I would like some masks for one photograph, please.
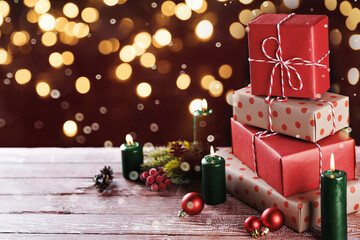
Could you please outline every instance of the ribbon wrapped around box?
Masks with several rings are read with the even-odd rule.
[[[219,148],[219,150],[215,153],[225,158],[226,164],[226,187],[228,192],[237,198],[262,211],[269,207],[277,207],[285,214],[285,224],[296,231],[302,232],[321,223],[320,198],[320,190],[318,189],[286,198],[284,197],[276,191],[262,179],[259,177],[232,154],[230,147]],[[360,210],[359,206],[360,202],[360,181],[358,180],[360,177],[360,169],[357,170],[355,179],[347,182],[347,213],[351,213]],[[301,171],[306,171],[307,169],[302,168],[297,170],[299,175],[301,175]]]
[[[349,97],[327,92],[322,95],[318,100],[310,99],[302,99],[288,98],[287,101],[272,101],[271,106],[271,115],[269,116],[269,104],[263,96],[257,96],[251,95],[249,86],[233,92],[233,116],[235,120],[253,126],[265,129],[270,129],[269,120],[271,116],[273,131],[309,141],[315,142],[328,136],[339,130],[349,126]]]
[[[238,158],[253,171],[255,172],[271,186],[285,197],[304,192],[313,190],[319,187],[320,176],[320,172],[330,168],[330,154],[334,153],[336,164],[336,169],[346,171],[348,180],[353,179],[355,174],[355,141],[344,133],[340,131],[316,143],[307,142],[279,134],[270,137],[260,138],[256,136],[260,129],[243,124],[231,119],[233,154]]]
[[[251,84],[252,95],[264,95],[305,98],[316,98],[328,90],[330,86],[329,73],[329,67],[328,20],[327,16],[323,15],[273,14],[263,14],[253,20],[248,25],[249,29],[248,36],[249,53]]]

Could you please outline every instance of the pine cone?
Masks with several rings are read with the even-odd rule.
[[[178,140],[174,142],[171,142],[170,145],[170,153],[175,157],[182,157],[183,155],[187,150],[185,146],[183,141],[179,140]]]
[[[110,166],[106,167],[105,165],[104,167],[100,172],[100,173],[95,175],[94,178],[95,185],[94,183],[94,185],[96,189],[100,192],[102,192],[111,184],[113,177],[113,172]]]

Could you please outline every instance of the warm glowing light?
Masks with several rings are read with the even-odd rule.
[[[97,21],[99,18],[99,13],[97,9],[90,7],[85,8],[82,12],[81,15],[81,16],[84,21],[88,23],[92,23]]]
[[[25,0],[23,1],[24,5],[25,5],[30,8],[34,7],[36,3],[38,0]]]
[[[125,35],[131,32],[134,28],[134,22],[129,18],[122,18],[118,26],[118,29],[120,33]]]
[[[203,0],[185,0],[185,2],[189,7],[191,9],[195,11],[195,10],[199,10],[202,6],[203,4]]]
[[[216,81],[212,81],[209,85],[209,91],[211,96],[216,97],[222,96],[221,95],[223,91],[223,85],[220,81],[214,80]]]
[[[29,40],[30,38],[28,33],[24,31],[20,31],[22,32],[13,32],[11,35],[11,40],[12,44],[14,44],[16,46],[22,46],[26,44]]]
[[[75,24],[75,25],[73,29],[74,36],[76,36],[78,38],[82,38],[86,37],[89,33],[89,29],[90,30],[88,25],[84,23],[79,23]]]
[[[342,1],[340,4],[339,8],[341,13],[345,16],[348,16],[351,10],[352,10],[352,6],[350,2],[346,1]]]
[[[140,61],[141,65],[142,65],[147,68],[149,68],[153,66],[155,64],[156,60],[155,56],[151,53],[147,53],[143,54],[140,58]]]
[[[246,25],[251,21],[252,17],[252,13],[249,9],[245,9],[241,11],[239,15],[239,19],[242,24]]]
[[[116,52],[120,47],[120,45],[119,41],[115,38],[110,38],[109,41],[111,42],[112,46],[112,52]]]
[[[5,49],[1,48],[0,49],[0,64],[5,64],[7,62],[8,58],[8,56],[9,56],[7,51]]]
[[[193,116],[193,113],[197,110],[202,110],[201,104],[202,106],[202,100],[200,99],[194,99],[194,101],[193,99],[189,105],[189,111]]]
[[[48,83],[44,82],[40,82],[38,83],[37,83],[36,87],[36,91],[39,96],[44,97],[48,96],[50,92],[50,87]]]
[[[290,9],[295,9],[299,7],[299,0],[283,0],[285,6]]]
[[[201,8],[200,8],[196,10],[193,10],[197,13],[204,13],[207,9],[207,4],[206,0],[202,0],[202,4]]]
[[[0,14],[0,27],[3,23],[3,18]]]
[[[30,9],[27,14],[27,19],[30,23],[34,23],[38,22],[39,15],[32,9]]]
[[[49,58],[49,62],[52,67],[57,68],[61,67],[63,63],[63,59],[61,54],[57,52],[53,52],[55,53],[50,54]]]
[[[245,35],[245,29],[242,24],[238,22],[235,22],[231,24],[229,28],[229,31],[232,37],[236,39],[240,39],[244,37]]]
[[[204,89],[208,90],[209,88],[209,84],[216,79],[211,75],[206,75],[202,77],[201,81],[201,85]]]
[[[166,1],[162,4],[161,8],[161,12],[162,10],[163,15],[167,16],[171,16],[175,14],[175,8],[176,4],[172,1]]]
[[[334,11],[336,9],[337,5],[337,0],[325,0],[325,7],[330,11]]]
[[[52,15],[48,14],[44,14],[39,17],[39,22],[38,20],[39,27],[45,31],[52,31],[50,30],[54,29],[55,25],[56,24],[55,19]]]
[[[151,93],[152,89],[150,85],[151,84],[145,83],[147,82],[144,82],[140,83],[137,87],[137,92],[138,96],[143,97],[148,97]]]
[[[349,39],[349,43],[350,47],[354,50],[359,50],[360,48],[360,36],[359,34],[356,34],[352,35]]]
[[[119,0],[103,0],[104,3],[109,6],[116,6],[114,5],[118,4]]]
[[[123,81],[129,79],[132,73],[132,68],[130,64],[126,63],[121,63],[116,69],[116,73],[115,71],[116,76],[118,79]]]
[[[270,1],[265,1],[261,4],[260,9],[262,13],[268,13],[272,14],[276,13],[276,8],[274,4]]]
[[[72,121],[73,120],[70,120],[66,121],[63,125],[63,131],[65,135],[69,137],[73,137],[77,134],[78,128],[76,122]]]
[[[206,99],[202,99],[201,105],[202,111],[206,111],[208,107],[208,103],[207,103]]]
[[[169,73],[171,69],[171,65],[168,61],[164,60],[160,60],[162,61],[159,61],[157,65],[157,69],[160,73],[164,74]]]
[[[222,79],[227,79],[231,77],[232,75],[232,67],[230,65],[226,64],[222,65],[219,69],[219,73],[220,77],[224,78]]]
[[[199,22],[195,29],[195,32],[198,37],[203,40],[207,40],[208,39],[212,36],[213,30],[213,26],[211,22],[207,20],[203,20]]]
[[[68,24],[68,20],[67,19],[63,17],[60,17],[56,19],[55,28],[56,30],[60,32],[64,32],[65,30],[66,25]]]
[[[134,145],[133,139],[131,135],[129,134],[127,134],[125,138],[127,143],[127,144],[132,145]]]
[[[60,38],[61,42],[63,42],[65,44],[72,46],[76,45],[78,41],[78,37],[77,39],[76,37],[67,35],[65,32],[61,32],[60,34]]]
[[[112,43],[108,40],[103,40],[99,43],[98,48],[99,52],[104,55],[107,55],[111,53],[113,48]]]
[[[8,16],[10,11],[10,7],[8,3],[5,1],[0,1],[0,15],[4,18]]]
[[[76,4],[69,2],[64,5],[63,10],[64,15],[68,17],[69,18],[75,18],[79,13],[79,9]]]
[[[354,67],[355,68],[351,68],[348,72],[347,76],[348,78],[348,82],[352,85],[356,85],[358,83],[359,79],[359,71],[358,69]]]
[[[215,152],[213,146],[211,146],[210,149],[210,156],[213,157],[215,156]]]
[[[262,14],[261,10],[259,9],[255,9],[251,11],[251,20],[255,19],[255,18],[261,14]]]
[[[331,153],[330,162],[330,168],[333,173],[335,170],[335,162],[334,155],[335,154]]]
[[[159,45],[164,46],[168,45],[171,41],[172,37],[170,32],[166,29],[164,28],[160,28],[162,29],[157,30],[154,36],[155,41],[159,44]]]
[[[180,75],[179,75],[177,79],[176,84],[179,89],[184,90],[188,88],[190,84],[191,80],[190,76],[187,74],[182,74]]]
[[[246,4],[250,4],[253,0],[239,0],[241,3]]]
[[[64,65],[71,65],[74,61],[74,56],[72,52],[68,51],[64,51],[61,55],[62,55],[62,61]]]
[[[329,39],[330,37],[330,42],[335,45],[336,45],[340,44],[342,39],[342,35],[340,31],[338,30],[340,29],[334,29],[330,32]]]
[[[75,85],[75,87],[77,91],[81,94],[86,94],[90,89],[90,82],[88,78],[84,77],[80,77],[76,80]]]
[[[233,104],[233,97],[234,89],[230,89],[226,92],[225,97],[226,101],[231,107]]]
[[[16,71],[15,75],[15,79],[17,83],[23,85],[21,84],[25,84],[31,80],[31,72],[27,69],[20,69]]]
[[[149,33],[145,32],[140,32],[142,33],[137,34],[134,39],[134,43],[140,47],[140,48],[147,49],[151,44],[151,35]]]
[[[43,45],[49,47],[55,45],[57,41],[57,35],[53,32],[47,32],[43,33],[43,34],[41,38],[41,41]]]
[[[357,27],[357,26],[360,21],[360,10],[357,8],[353,8],[349,13],[348,17],[347,17],[345,22],[346,26],[349,30],[354,31]]]
[[[127,45],[125,46],[121,49],[121,50],[119,54],[121,60],[125,62],[131,62],[136,56],[136,52],[133,46]]]
[[[190,18],[192,13],[191,14],[191,9],[184,3],[180,3],[176,5],[175,9],[175,13],[176,17],[180,18],[179,19],[184,21],[189,19]]]
[[[43,14],[49,11],[51,7],[51,5],[50,1],[46,0],[38,0],[35,5],[34,8],[35,12],[38,14]]]
[[[144,54],[145,53],[145,49],[140,47],[136,44],[135,43],[131,46],[134,47],[135,51],[135,55],[138,56],[140,56]]]

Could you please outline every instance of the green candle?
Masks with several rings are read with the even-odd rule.
[[[207,103],[206,99],[203,99],[201,103],[202,110],[195,110],[193,113],[194,118],[193,119],[193,126],[194,142],[196,142],[197,141],[196,136],[196,120],[198,116],[204,116],[208,115],[212,113],[212,109],[207,109]]]
[[[126,143],[122,144],[120,148],[121,149],[122,161],[122,173],[124,178],[130,180],[137,180],[139,176],[140,170],[140,166],[143,162],[143,154],[142,147],[139,143],[135,142],[133,142],[133,140],[130,134],[126,134]]]
[[[347,208],[346,204],[347,196],[346,192],[347,188],[347,176],[345,171],[335,170],[334,156],[335,155],[331,154],[331,170],[324,171],[321,175],[321,235],[323,240],[343,240],[347,239]]]
[[[225,166],[225,160],[220,156],[215,155],[213,148],[211,145],[211,154],[206,156],[202,160],[202,195],[205,203],[209,205],[215,205],[223,203],[226,199]]]

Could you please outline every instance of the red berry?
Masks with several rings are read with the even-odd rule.
[[[159,175],[163,175],[164,173],[163,167],[160,167],[158,171],[158,173]]]
[[[168,178],[166,174],[163,174],[162,176],[165,181],[167,178]]]
[[[146,179],[146,184],[150,184],[150,186],[153,182],[154,183],[155,178],[152,176],[148,176]]]
[[[159,187],[159,185],[155,183],[151,185],[151,190],[154,191],[158,191]]]
[[[149,176],[149,172],[147,171],[145,171],[140,174],[140,179],[143,181],[145,181],[148,176]]]
[[[149,171],[149,175],[154,176],[154,177],[157,176],[158,173],[156,169],[155,168],[151,168]]]
[[[163,178],[162,176],[157,176],[156,179],[157,184],[158,183],[162,183],[164,179]]]
[[[171,184],[171,179],[166,179],[164,183],[165,183],[166,186],[170,186]]]
[[[159,190],[162,191],[166,189],[166,185],[164,183],[160,183],[159,186]]]

